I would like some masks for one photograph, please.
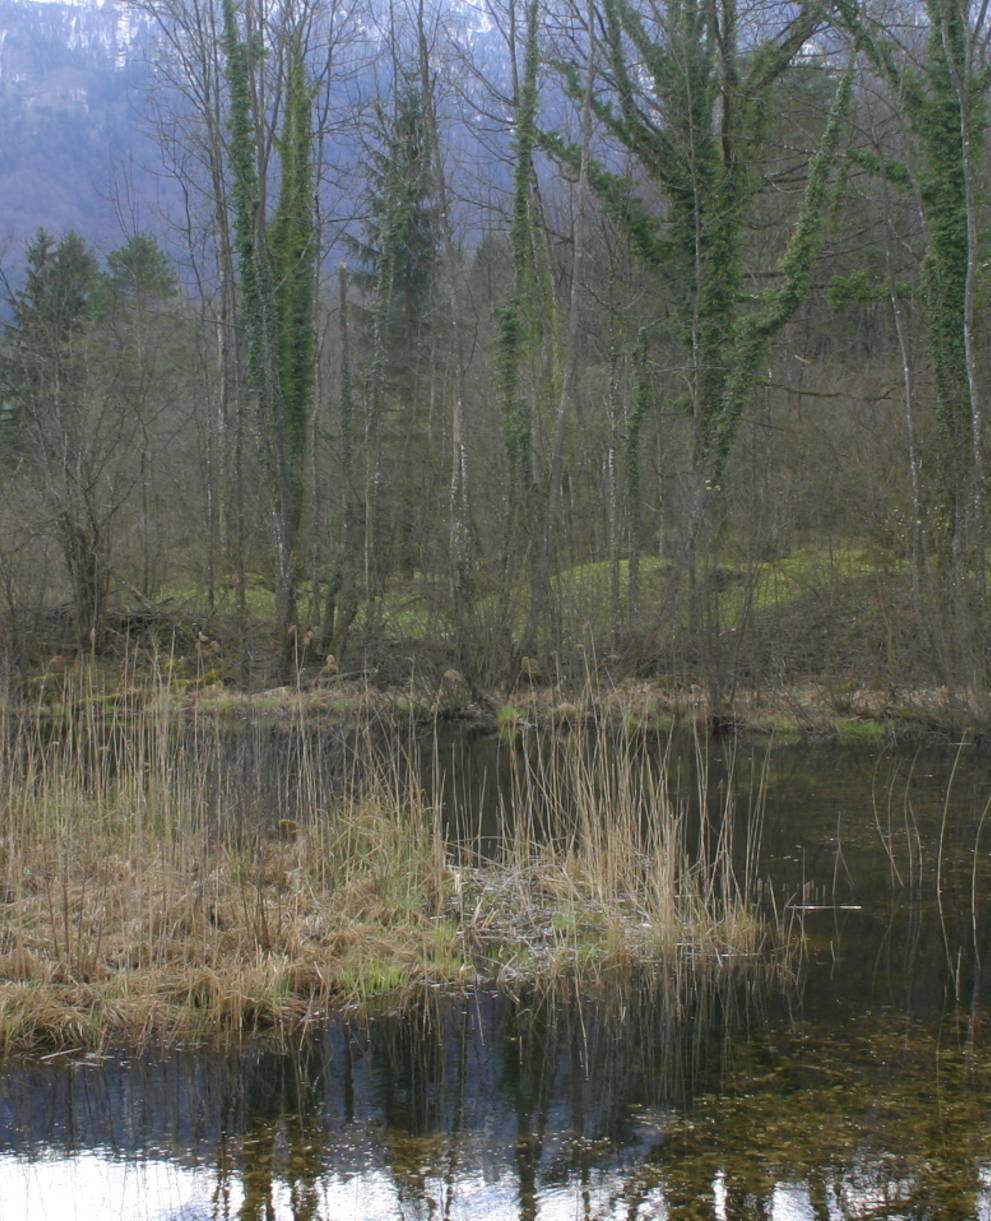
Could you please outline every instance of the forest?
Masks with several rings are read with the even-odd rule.
[[[363,0],[135,0],[157,31],[147,115],[183,209],[167,218],[133,217],[115,250],[95,250],[84,234],[39,232],[5,282],[7,310],[0,351],[0,610],[9,687],[80,657],[180,657],[190,673],[250,688],[309,675],[357,674],[382,685],[445,675],[475,697],[503,685],[650,677],[691,684],[714,712],[745,692],[821,684],[837,703],[869,686],[888,710],[928,700],[978,716],[989,707],[988,476],[988,4],[770,0],[482,0],[478,7],[412,0],[383,9]]]

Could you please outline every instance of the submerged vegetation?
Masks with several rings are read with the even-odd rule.
[[[483,827],[480,811],[446,812],[437,764],[420,757],[413,721],[368,718],[359,731],[328,723],[321,735],[301,715],[285,724],[178,714],[165,703],[109,712],[104,700],[76,698],[71,716],[5,720],[2,747],[4,827],[0,863],[0,1052],[41,1045],[82,1046],[111,1041],[292,1033],[337,1009],[425,984],[447,987],[597,978],[648,962],[664,973],[689,959],[698,968],[719,970],[726,957],[753,954],[773,935],[757,919],[754,856],[759,836],[759,799],[740,816],[731,785],[700,823],[671,789],[665,759],[596,721],[513,752],[514,775],[497,827]]]

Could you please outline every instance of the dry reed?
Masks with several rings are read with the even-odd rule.
[[[278,731],[177,716],[165,698],[113,699],[92,687],[83,670],[44,716],[6,716],[0,727],[0,1053],[31,1046],[290,1033],[340,1007],[423,983],[463,986],[483,979],[538,978],[695,955],[753,954],[762,935],[753,914],[755,827],[741,856],[731,796],[696,824],[671,792],[668,763],[599,724],[555,737],[533,735],[531,749],[514,752],[513,780],[504,799],[500,845],[484,859],[471,851],[474,829],[445,826],[438,781],[425,783],[411,734],[376,735],[371,726],[341,737],[332,762],[307,726],[302,704]],[[262,775],[251,772],[250,751],[238,750],[236,734],[274,733],[293,741],[292,759]]]

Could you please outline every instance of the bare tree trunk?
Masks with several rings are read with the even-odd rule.
[[[430,67],[423,0],[419,0],[417,10],[417,29],[420,83],[431,148],[431,165],[439,208],[439,220],[443,253],[443,274],[448,296],[449,316],[455,358],[454,381],[451,400],[451,442],[449,498],[449,566],[453,621],[459,664],[470,686],[476,687],[475,665],[472,660],[477,643],[473,543],[467,425],[465,409],[467,369],[466,348],[457,289],[460,265],[452,231],[449,200]]]
[[[628,546],[627,620],[630,629],[634,631],[639,623],[641,602],[640,563],[643,546],[642,538],[641,445],[643,426],[652,397],[647,368],[647,338],[645,329],[641,328],[638,334],[632,362],[632,396],[626,419],[626,507]],[[658,500],[661,507],[661,521],[658,529],[659,555],[663,548],[663,499],[660,464],[658,460]],[[660,429],[658,428],[658,445],[660,448]]]
[[[353,392],[348,294],[349,278],[347,265],[340,264],[338,278],[338,318],[340,350],[340,381],[339,396],[340,418],[340,460],[342,495],[342,524],[340,548],[336,570],[330,576],[323,614],[322,645],[340,656],[346,651],[349,633],[357,611],[358,601],[356,586],[356,507],[354,501],[353,422]]]
[[[621,633],[620,528],[618,464],[620,405],[619,370],[619,355],[614,346],[610,356],[610,376],[607,400],[608,422],[608,436],[606,460],[608,557],[610,578],[610,624],[611,646],[614,651],[618,648]]]
[[[59,522],[63,553],[73,589],[73,601],[79,642],[96,648],[101,640],[109,583],[109,570],[106,554],[106,540],[96,524],[85,526],[73,518],[69,512],[64,512]]]
[[[893,275],[889,269],[889,295],[902,371],[903,402],[907,441],[912,511],[911,546],[911,576],[914,608],[917,614],[921,611],[921,589],[924,567],[923,540],[922,535],[923,517],[918,450],[914,410],[914,384],[902,309]]]
[[[551,569],[555,558],[560,510],[566,423],[573,396],[578,353],[579,310],[584,270],[590,153],[592,128],[592,96],[595,73],[594,38],[595,13],[594,4],[591,0],[587,12],[587,67],[581,113],[581,146],[578,179],[576,187],[576,213],[572,228],[572,259],[568,314],[564,339],[565,349],[555,420],[549,478],[547,510],[526,638],[530,650],[536,648],[539,641],[545,607],[549,592]]]

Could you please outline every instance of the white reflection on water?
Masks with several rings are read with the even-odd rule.
[[[0,1218],[4,1221],[160,1221],[206,1221],[213,1218],[210,1201],[215,1179],[211,1171],[180,1168],[166,1160],[146,1160],[139,1163],[113,1160],[94,1150],[74,1157],[0,1158]]]
[[[126,1161],[93,1150],[73,1157],[0,1157],[0,1221],[236,1221],[244,1204],[244,1191],[235,1180],[220,1181],[214,1169],[182,1166],[167,1160]],[[522,1212],[513,1177],[495,1181],[483,1174],[467,1174],[450,1183],[439,1177],[425,1176],[422,1196],[411,1201],[386,1171],[371,1168],[361,1173],[324,1175],[316,1185],[317,1221],[382,1221],[442,1215],[454,1221],[517,1221]],[[605,1171],[540,1192],[536,1215],[540,1221],[666,1221],[670,1211],[661,1185],[632,1202],[624,1197],[625,1179],[617,1172]],[[828,1221],[845,1221],[875,1215],[880,1199],[896,1207],[906,1183],[868,1184],[848,1178],[828,1193]],[[805,1184],[781,1181],[754,1214],[771,1221],[821,1221]],[[291,1221],[300,1214],[289,1184],[275,1180],[264,1214],[276,1221]],[[975,1200],[975,1221],[991,1221],[991,1168],[982,1170],[982,1187]],[[713,1221],[722,1221],[726,1214],[725,1180],[720,1173],[712,1180],[711,1208]]]

